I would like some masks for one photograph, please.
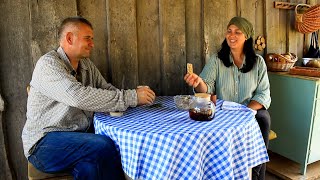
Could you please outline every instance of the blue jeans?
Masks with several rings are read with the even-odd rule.
[[[76,132],[51,132],[41,139],[28,159],[37,169],[47,173],[56,173],[65,172],[72,173],[74,179],[79,180],[85,179],[88,180],[112,180],[125,179],[121,164],[120,156],[117,151],[113,141],[109,137],[90,133]]]

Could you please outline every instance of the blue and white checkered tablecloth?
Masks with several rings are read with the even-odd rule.
[[[218,100],[214,119],[211,121],[201,122],[190,119],[188,111],[178,110],[174,104],[173,97],[167,96],[157,97],[156,103],[161,103],[162,107],[154,107],[142,106],[134,108],[129,108],[122,117],[113,117],[104,113],[96,113],[94,117],[94,124],[96,133],[109,136],[115,143],[120,152],[122,161],[123,168],[127,175],[134,179],[174,180],[179,179],[201,180],[224,179],[249,179],[248,169],[265,162],[269,161],[268,156],[259,127],[251,111],[231,111],[221,109],[222,100]]]

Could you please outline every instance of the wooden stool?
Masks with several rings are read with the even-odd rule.
[[[29,180],[73,180],[73,178],[71,174],[63,173],[55,174],[51,174],[42,172],[37,169],[29,162],[28,163],[28,176]]]
[[[277,134],[272,130],[270,130],[269,133],[269,140],[273,140],[273,139],[277,138]]]

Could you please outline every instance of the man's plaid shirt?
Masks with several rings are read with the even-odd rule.
[[[56,131],[86,131],[92,123],[92,116],[94,112],[125,111],[129,106],[133,107],[137,105],[137,95],[135,90],[122,90],[115,88],[112,84],[107,83],[93,63],[88,59],[84,59],[80,60],[77,72],[74,71],[63,49],[60,47],[56,50],[51,51],[39,59],[34,70],[31,82],[27,105],[27,120],[22,133],[22,138],[25,156],[28,157],[32,152],[34,146],[47,132]]]

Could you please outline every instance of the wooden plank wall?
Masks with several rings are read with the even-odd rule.
[[[267,46],[265,50],[256,52],[264,56],[267,53],[283,53],[289,51],[295,53],[301,58],[304,50],[309,44],[310,35],[304,35],[294,30],[294,10],[275,9],[271,0],[131,0],[10,0],[2,0],[0,4],[0,53],[0,92],[5,102],[5,109],[1,120],[0,133],[5,141],[0,141],[0,159],[8,159],[0,162],[0,171],[5,173],[0,173],[0,179],[27,179],[27,163],[22,151],[21,133],[25,120],[27,94],[25,88],[30,81],[34,66],[41,55],[58,46],[57,29],[61,20],[68,16],[82,15],[92,22],[95,35],[95,46],[91,59],[96,65],[107,80],[119,88],[134,88],[138,85],[149,85],[159,95],[191,94],[193,90],[184,83],[183,77],[186,72],[186,63],[194,63],[194,72],[199,74],[204,65],[211,55],[219,50],[225,34],[227,24],[232,17],[237,15],[249,19],[255,27],[255,38],[259,35],[266,36]],[[319,4],[320,0],[289,0],[284,2]]]
[[[26,103],[26,98],[25,83],[29,81],[33,67],[30,52],[30,33],[29,28],[31,23],[26,12],[29,12],[28,1],[22,1],[16,2],[8,0],[0,2],[0,23],[1,21],[0,31],[0,92],[4,101],[4,109],[1,120],[2,128],[0,131],[0,136],[4,136],[4,142],[0,146],[5,148],[5,151],[0,151],[1,164],[0,169],[0,179],[9,179],[14,178],[26,179],[26,160],[23,156],[21,141],[21,131],[25,121]],[[11,168],[8,173],[7,168]]]
[[[152,3],[152,1],[146,0],[137,1],[137,39],[138,57],[137,55],[138,61],[138,81],[140,85],[147,85],[154,89],[157,89],[156,93],[159,94],[161,93],[161,83],[162,79],[161,74],[162,65],[161,61],[160,42],[160,26],[159,3]],[[153,78],[145,78],[150,76],[151,74]]]

